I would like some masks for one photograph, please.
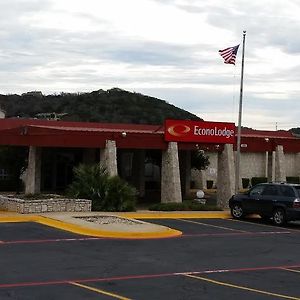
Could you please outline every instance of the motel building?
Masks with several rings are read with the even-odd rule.
[[[68,122],[31,119],[22,119],[2,118],[0,122],[0,145],[28,146],[28,165],[25,181],[25,193],[56,192],[63,191],[72,180],[72,168],[80,163],[94,163],[99,162],[104,165],[110,175],[118,175],[136,187],[141,198],[153,200],[156,196],[162,202],[181,202],[183,198],[190,194],[191,184],[194,189],[206,189],[208,183],[212,183],[213,187],[217,187],[217,204],[222,207],[226,207],[228,200],[234,192],[235,186],[235,168],[236,134],[234,123],[194,121],[176,120],[167,120],[163,126],[156,125]],[[271,181],[285,181],[287,176],[300,177],[300,138],[287,131],[261,131],[249,129],[242,129],[241,139],[240,180],[240,187],[242,187],[242,178],[266,177]],[[209,157],[210,165],[205,171],[191,170],[191,151],[202,150]]]

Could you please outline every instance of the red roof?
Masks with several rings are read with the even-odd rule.
[[[110,139],[115,140],[118,148],[133,148],[156,149],[165,149],[168,144],[164,141],[163,126],[157,125],[125,124],[101,123],[75,122],[56,121],[32,119],[0,119],[0,144],[5,145],[22,145],[27,146],[29,145],[45,147],[81,147],[92,148],[94,147],[101,148],[105,147],[106,140]],[[122,134],[126,131],[126,135]]]
[[[291,131],[282,130],[276,131],[268,131],[258,130],[246,128],[242,128],[242,132],[241,130],[242,136],[249,137],[268,138],[296,138],[292,133]]]
[[[104,148],[107,139],[115,140],[118,148],[147,149],[166,149],[168,144],[164,139],[164,125],[128,124],[102,123],[76,122],[72,122],[31,119],[19,119],[0,119],[0,145],[15,145],[49,147],[71,147],[94,148]],[[242,151],[253,152],[274,151],[277,145],[283,145],[285,150],[289,152],[300,152],[300,140],[289,131],[263,131],[245,128],[242,128],[241,143],[246,147],[241,148]],[[195,149],[199,146],[208,151],[216,150],[216,145],[212,144],[186,143],[178,143],[179,149]],[[222,146],[217,148],[221,150]],[[126,132],[126,135],[121,133]]]
[[[31,126],[49,128],[54,128],[62,130],[73,130],[86,131],[91,130],[91,131],[99,129],[103,131],[120,131],[118,132],[127,131],[132,131],[146,133],[164,133],[164,129],[162,125],[133,124],[111,123],[104,123],[82,122],[75,122],[57,121],[51,120],[29,119],[17,119],[8,118],[6,119],[0,119],[0,130],[4,129],[20,127],[25,126]]]

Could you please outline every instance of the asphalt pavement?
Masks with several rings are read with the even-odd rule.
[[[148,218],[147,221],[154,225],[167,227],[182,233],[180,235],[162,238],[125,238],[99,237],[76,234],[33,221],[11,222],[0,222],[0,259],[1,263],[0,284],[0,299],[46,299],[162,299],[300,299],[298,286],[300,273],[300,261],[299,257],[300,243],[300,224],[296,222],[286,227],[276,227],[256,219],[241,221],[217,218],[177,218],[174,214],[172,218]]]

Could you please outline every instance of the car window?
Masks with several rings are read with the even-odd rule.
[[[279,188],[282,195],[288,197],[295,197],[295,194],[293,188],[288,186],[280,186]]]
[[[249,194],[250,196],[261,195],[265,187],[265,185],[258,185],[254,187],[250,190]]]
[[[294,186],[298,194],[298,197],[300,197],[300,186]]]
[[[274,185],[267,185],[262,193],[262,195],[269,196],[273,196],[278,195],[278,191],[276,186]]]

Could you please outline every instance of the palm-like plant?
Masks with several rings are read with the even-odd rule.
[[[135,209],[136,195],[136,190],[125,181],[117,176],[110,177],[104,167],[99,164],[89,165],[82,164],[74,168],[74,180],[67,190],[68,194],[73,197],[79,198],[92,199],[92,210],[115,211],[129,211]]]

